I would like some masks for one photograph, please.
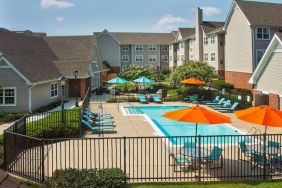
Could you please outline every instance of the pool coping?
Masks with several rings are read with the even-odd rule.
[[[153,133],[155,136],[166,137],[166,138],[170,136],[165,135],[165,134],[153,121],[147,114],[128,114],[125,109],[126,107],[130,107],[128,106],[120,106],[120,111],[121,111],[123,116],[137,116],[142,117],[148,122],[155,132]],[[248,133],[245,131],[243,131],[233,126],[229,123],[225,123],[222,125],[228,126],[232,129],[236,131],[241,135],[245,135]],[[177,147],[178,144],[174,144],[173,142],[168,139],[169,143],[166,142],[166,144],[173,147]],[[153,106],[147,106],[150,107],[156,107],[161,105],[155,105]],[[164,105],[167,106],[180,106],[178,105]],[[134,106],[137,107],[145,107],[143,106]],[[233,143],[227,143],[227,145],[231,144]],[[216,136],[218,135],[213,135]],[[162,107],[164,107],[163,105]],[[205,143],[204,145],[206,145]]]

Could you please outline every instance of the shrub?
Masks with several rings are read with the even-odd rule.
[[[173,85],[178,85],[180,81],[191,77],[194,77],[198,79],[202,80],[206,82],[210,82],[212,78],[217,77],[214,67],[211,66],[206,63],[202,62],[187,61],[182,65],[177,67],[170,77],[170,84]]]
[[[137,65],[130,65],[128,66],[124,66],[118,76],[123,78],[127,80],[134,80],[140,77],[145,76],[152,79],[155,79],[155,77],[157,74],[157,72],[155,68],[153,67],[148,67]]]
[[[115,103],[119,100],[123,100],[129,102],[139,102],[139,100],[135,97],[125,97],[119,98],[113,97],[111,98],[110,98],[106,101],[109,103]]]
[[[5,123],[11,122],[19,119],[23,117],[24,116],[26,115],[24,114],[13,114],[4,112],[0,112],[0,124]]]
[[[233,85],[229,83],[227,83],[223,80],[213,80],[211,83],[212,86],[218,89],[224,89],[222,88],[227,89],[234,89],[234,85]]]
[[[48,187],[61,188],[65,188],[72,187],[70,188],[90,187],[116,188],[121,187],[124,185],[124,181],[127,177],[123,172],[121,169],[113,168],[111,169],[102,169],[98,170],[94,169],[85,169],[81,170],[73,169],[59,170],[55,171],[54,175],[45,182],[45,185]]]

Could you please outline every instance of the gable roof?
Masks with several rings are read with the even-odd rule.
[[[250,25],[255,26],[276,27],[282,27],[282,4],[274,3],[260,2],[252,1],[238,0],[234,0],[226,20],[226,23],[224,27],[226,29],[227,25],[228,25],[233,12],[234,8],[237,4],[244,14],[247,20],[249,21]]]
[[[58,60],[55,60],[54,63],[58,68],[61,73],[67,78],[73,78],[73,72],[78,69],[79,73],[78,78],[86,78],[90,76],[89,71],[90,63],[95,60],[97,55],[95,52],[94,46],[96,41],[96,37],[92,35],[87,35],[83,36],[48,36],[43,38],[58,58]]]
[[[163,44],[167,44],[174,41],[175,39],[175,37],[173,33],[145,33],[127,32],[109,32],[110,34],[122,44],[129,44],[127,45],[134,44],[157,44],[161,45]],[[94,34],[98,36],[102,33],[99,32],[95,32]]]
[[[188,39],[186,38],[190,37],[195,34],[195,28],[179,28],[179,32],[181,35],[183,40],[184,39]]]
[[[278,44],[282,45],[282,33],[280,32],[279,32],[275,34],[269,45],[264,54],[255,71],[249,81],[249,83],[254,84],[256,84],[262,73],[266,66],[267,66],[269,58],[270,58],[272,54],[274,49],[276,48]]]
[[[207,21],[203,21],[202,25],[201,25],[203,30],[206,34],[214,32],[218,32],[223,31],[223,29],[225,22],[208,21]]]
[[[57,57],[52,51],[43,39],[40,37],[29,36],[24,34],[21,34],[4,29],[0,29],[0,51],[5,58],[9,61],[15,69],[27,78],[31,85],[33,84],[41,82],[54,80],[58,79],[61,74],[57,67],[52,63],[53,60],[57,60]]]

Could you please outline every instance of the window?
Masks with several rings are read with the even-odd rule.
[[[148,56],[149,62],[156,62],[157,60],[157,56],[155,55],[150,55]]]
[[[210,38],[210,43],[213,44],[215,43],[215,35],[211,35]]]
[[[181,60],[184,61],[184,55],[181,55]]]
[[[184,44],[182,43],[180,43],[180,48],[183,48],[184,46]]]
[[[211,53],[211,62],[215,62],[216,57],[214,56],[216,56],[215,53]]]
[[[135,51],[143,51],[143,45],[135,45]]]
[[[129,46],[127,45],[123,45],[122,47],[122,51],[129,51]]]
[[[148,45],[148,51],[156,51],[156,45]]]
[[[257,66],[260,62],[264,54],[265,50],[256,50],[256,64]]]
[[[193,60],[194,58],[193,54],[190,54],[189,56],[189,60]]]
[[[161,58],[162,58],[162,62],[168,62],[168,55],[162,55]]]
[[[168,51],[168,46],[162,46],[161,49],[163,51]]]
[[[172,56],[170,56],[170,61],[172,61]]]
[[[258,39],[265,40],[269,40],[270,38],[270,29],[268,28],[256,28],[256,38]]]
[[[15,106],[16,104],[16,88],[11,88],[5,87],[7,88],[2,87],[1,89],[0,87],[0,106]]]
[[[209,61],[209,53],[204,53],[204,61],[207,62]]]
[[[58,84],[56,81],[55,83],[51,83],[50,92],[51,98],[54,98],[58,96]]]
[[[136,55],[135,57],[135,61],[138,62],[143,62],[143,55]]]
[[[122,55],[122,62],[129,62],[129,56],[127,55]]]
[[[204,37],[204,44],[207,45],[208,43],[208,37]]]

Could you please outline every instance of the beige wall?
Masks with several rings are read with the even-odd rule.
[[[281,72],[282,68],[282,51],[278,52],[273,52],[273,53],[270,57],[266,65],[264,70],[262,71],[260,76],[258,80],[257,79],[256,89],[261,90],[259,91],[270,93],[282,95],[282,83],[281,85],[282,76]]]
[[[244,15],[242,11],[238,8],[236,6],[234,12],[231,17],[230,22],[227,28],[225,38],[225,70],[228,71],[241,72],[252,73],[252,32],[247,20]]]
[[[195,60],[195,52],[196,54],[195,49],[195,39],[190,39],[189,38],[188,43],[189,49],[188,47],[189,53],[188,52],[189,55],[188,60]]]
[[[175,62],[177,54],[176,51],[176,44],[170,44],[169,47],[169,65],[170,69],[175,68],[176,65]]]

